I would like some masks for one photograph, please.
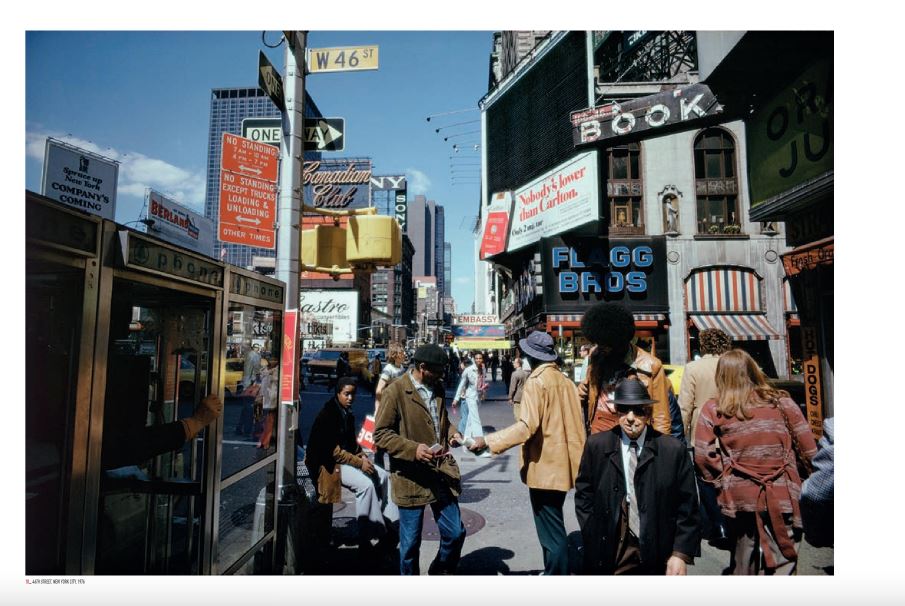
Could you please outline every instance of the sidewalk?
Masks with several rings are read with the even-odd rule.
[[[519,473],[520,448],[516,447],[500,455],[482,459],[458,447],[453,453],[461,470],[463,490],[459,500],[467,535],[458,572],[465,575],[521,575],[538,574],[543,568],[542,552],[537,539],[526,486],[522,483]],[[357,524],[355,517],[354,495],[343,489],[342,504],[334,506],[333,534],[337,547],[331,565],[336,574],[398,574],[398,552],[361,561],[357,553]],[[514,420],[502,381],[490,382],[487,400],[480,405],[479,411],[486,434],[513,424]],[[798,569],[798,575],[824,575],[833,573],[833,548],[817,549],[802,541]],[[729,552],[716,549],[702,541],[701,555],[688,570],[689,575],[722,575],[729,564]],[[574,506],[574,490],[567,494],[564,506],[564,519],[570,547],[570,557],[576,570],[580,555],[580,537]],[[426,508],[420,569],[424,575],[437,551],[439,536],[429,508]],[[447,402],[451,401],[455,389],[447,389]],[[450,413],[452,424],[458,423],[459,415]]]

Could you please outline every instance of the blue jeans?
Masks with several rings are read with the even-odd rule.
[[[461,521],[458,501],[447,488],[443,486],[438,496],[438,500],[430,504],[439,529],[441,538],[438,553],[430,567],[429,574],[440,573],[453,574],[458,564],[466,535],[465,528]],[[399,507],[399,531],[400,575],[420,575],[419,561],[424,511],[424,505],[414,507]]]
[[[461,406],[461,417],[457,428],[463,437],[475,437],[484,435],[482,423],[478,411],[478,399],[465,398]]]

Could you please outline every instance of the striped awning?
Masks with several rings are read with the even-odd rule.
[[[713,313],[730,312],[762,312],[762,281],[753,271],[737,268],[721,267],[695,272],[686,280],[685,289],[688,312],[708,312]]]
[[[727,334],[735,341],[781,339],[782,337],[769,323],[764,314],[689,314],[690,318],[697,329],[701,330],[714,328],[723,330]]]

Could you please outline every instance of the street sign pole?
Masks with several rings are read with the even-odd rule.
[[[304,78],[304,61],[307,33],[300,32],[287,32],[287,41],[285,53],[286,75],[284,86],[285,94],[285,109],[282,115],[284,135],[280,145],[281,163],[277,241],[276,278],[285,283],[286,298],[284,307],[287,319],[299,305],[300,251],[300,232],[303,189],[301,185],[303,149],[305,85]],[[294,337],[287,336],[294,342],[289,350],[293,352],[290,398],[285,399],[281,396],[278,439],[279,496],[282,501],[288,487],[295,484],[295,444],[293,438],[298,428],[299,393],[298,389],[299,363],[299,322],[295,322]]]

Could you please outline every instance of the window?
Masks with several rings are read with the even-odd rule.
[[[738,186],[735,155],[735,146],[732,138],[724,129],[712,128],[704,131],[695,139],[694,148],[697,209],[697,230],[699,234],[738,234],[741,230],[738,202]]]
[[[640,170],[640,145],[636,143],[608,149],[606,154],[607,170],[607,196],[609,208],[609,225],[611,234],[644,234],[642,207],[642,182]]]

